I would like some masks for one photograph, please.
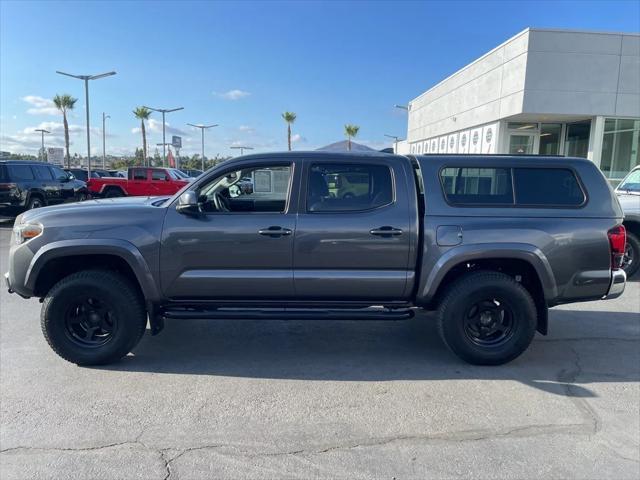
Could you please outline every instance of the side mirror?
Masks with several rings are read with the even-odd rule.
[[[178,204],[175,209],[180,213],[187,215],[198,215],[201,213],[200,206],[196,192],[188,190],[179,197]]]

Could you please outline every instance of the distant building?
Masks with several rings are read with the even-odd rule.
[[[399,144],[399,153],[494,153],[568,155],[590,158],[613,183],[617,183],[631,168],[639,164],[640,148],[640,34],[609,33],[539,29],[532,28],[523,31],[439,83],[409,103],[407,141]]]

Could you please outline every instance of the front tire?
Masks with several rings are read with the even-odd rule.
[[[440,334],[445,344],[459,357],[469,363],[479,365],[498,365],[506,363],[520,356],[528,347],[532,341],[536,331],[537,317],[535,303],[527,290],[510,276],[497,272],[479,271],[465,275],[453,283],[448,289],[440,303],[438,311],[438,325]]]
[[[116,188],[108,189],[105,195],[105,198],[116,198],[123,197],[124,195],[120,189]]]
[[[46,206],[44,202],[41,198],[37,196],[32,196],[34,197],[31,197],[27,205],[27,210],[30,210],[43,207]]]
[[[86,270],[69,275],[52,287],[44,300],[41,312],[41,327],[47,341],[51,347],[59,356],[68,361],[80,365],[100,365],[113,363],[129,353],[140,340],[146,327],[147,316],[143,300],[136,287],[124,277],[116,273],[104,270]]]
[[[629,278],[636,274],[640,266],[640,241],[636,235],[627,231],[627,242],[625,248],[624,264],[623,268]]]

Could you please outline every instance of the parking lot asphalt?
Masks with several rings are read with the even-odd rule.
[[[550,336],[537,336],[531,348],[518,360],[501,367],[474,367],[461,362],[441,344],[431,315],[420,315],[406,322],[270,321],[171,321],[157,338],[146,335],[133,353],[115,366],[83,369],[60,359],[48,347],[39,329],[39,302],[0,292],[0,476],[3,480],[33,478],[92,479],[316,478],[383,479],[462,478],[511,478],[640,479],[640,282],[629,282],[623,296],[615,300],[568,305],[550,310]],[[0,231],[0,271],[5,272],[10,232],[7,223]]]

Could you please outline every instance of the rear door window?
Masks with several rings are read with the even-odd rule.
[[[38,165],[32,167],[35,172],[36,178],[42,180],[49,181],[53,180],[53,176],[50,169],[46,166],[42,165]]]
[[[462,205],[513,205],[513,193],[510,170],[509,168],[481,168],[449,167],[441,170],[440,174],[443,190],[448,203]]]
[[[26,180],[34,180],[34,175],[32,170],[30,166],[28,165],[11,164],[6,166],[9,172],[9,176],[13,181]]]
[[[338,164],[316,164],[311,166],[308,183],[307,202],[307,211],[312,212],[338,212],[363,211],[381,207],[392,203],[394,199],[393,183],[390,169],[387,165],[361,164]]]
[[[514,168],[514,181],[516,204],[520,206],[563,206],[576,207],[582,205],[585,201],[586,197],[573,171],[568,169],[556,168]]]

